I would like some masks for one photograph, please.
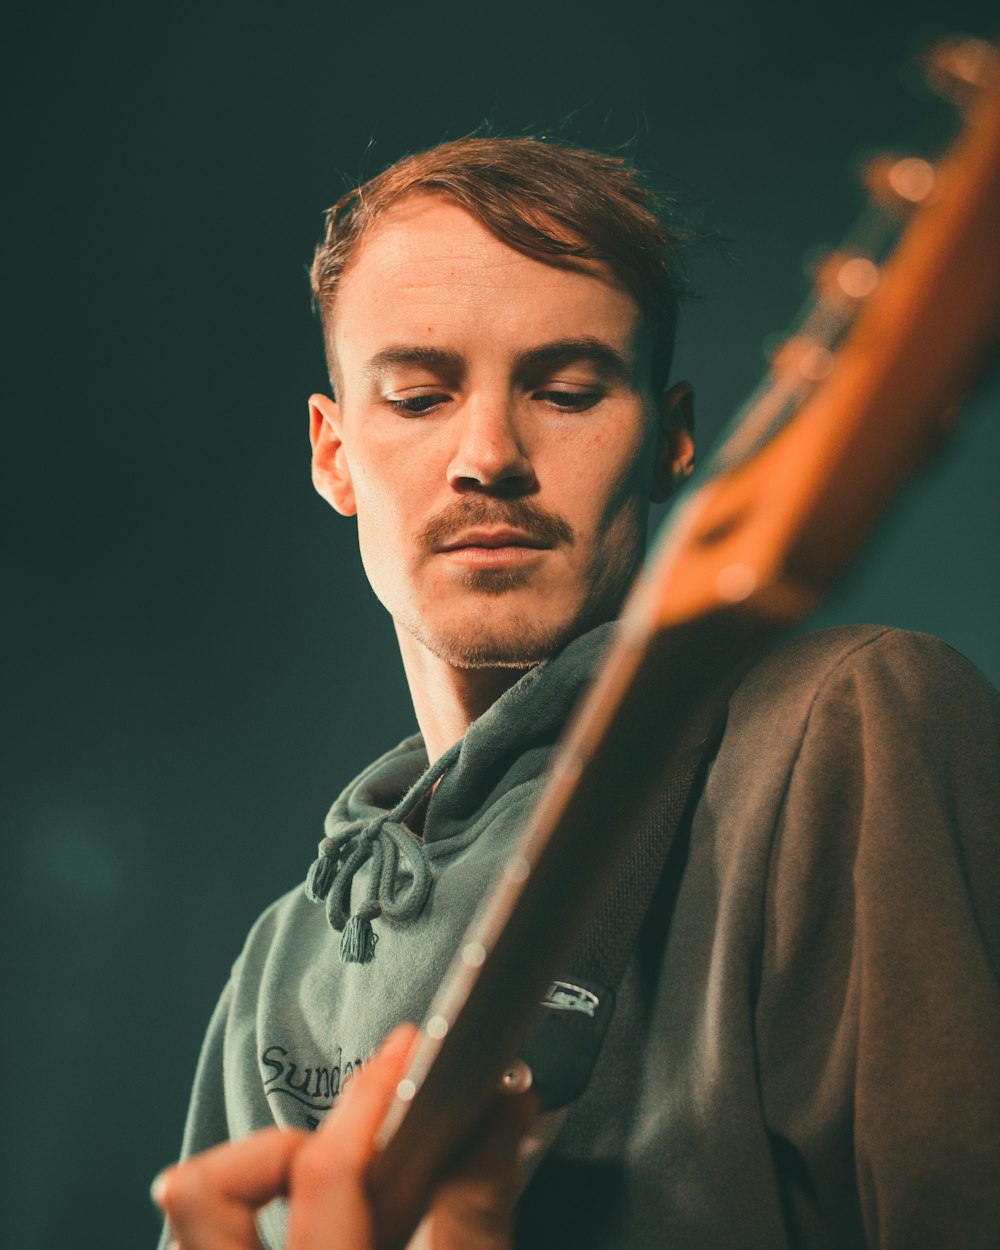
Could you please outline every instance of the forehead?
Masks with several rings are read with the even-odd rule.
[[[584,336],[607,339],[628,358],[638,353],[641,318],[635,300],[608,268],[597,261],[573,261],[572,266],[549,264],[523,254],[497,238],[463,208],[442,196],[416,193],[395,205],[366,232],[339,285],[333,312],[333,345],[345,375],[386,342],[407,342],[446,346],[464,353],[514,351],[530,343]]]

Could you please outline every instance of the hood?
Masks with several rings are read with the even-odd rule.
[[[580,636],[551,658],[530,669],[485,712],[439,759],[430,764],[420,734],[407,739],[360,774],[339,796],[325,820],[325,834],[306,880],[306,897],[325,906],[331,926],[342,933],[341,959],[365,964],[374,958],[377,938],[371,923],[381,915],[403,925],[420,915],[431,893],[434,859],[461,848],[477,835],[473,816],[498,788],[509,787],[517,777],[519,762],[553,746],[573,706],[611,640],[615,625],[609,622]],[[352,911],[352,885],[357,872],[371,860],[367,897]],[[421,837],[406,822],[430,795]]]

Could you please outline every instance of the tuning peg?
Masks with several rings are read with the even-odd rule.
[[[933,45],[923,56],[924,73],[930,86],[941,96],[963,107],[1000,72],[1000,51],[988,41],[968,37],[944,41]]]
[[[841,250],[826,254],[813,265],[811,277],[820,294],[834,300],[856,300],[865,298],[873,291],[879,280],[880,272],[876,263],[866,256]]]
[[[829,375],[833,368],[834,357],[829,348],[816,339],[802,333],[786,339],[771,351],[771,368],[774,375],[798,377],[806,381],[819,382]]]
[[[886,155],[870,160],[863,168],[862,175],[870,195],[883,208],[897,215],[905,214],[928,197],[934,188],[936,177],[934,166],[925,159],[914,156],[901,157]]]

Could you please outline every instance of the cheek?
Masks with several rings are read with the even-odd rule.
[[[412,597],[416,555],[415,538],[430,517],[434,502],[430,497],[433,475],[426,450],[400,439],[373,440],[361,450],[356,449],[351,464],[357,509],[357,534],[362,562],[373,591],[386,608],[392,611]]]
[[[645,436],[646,425],[619,421],[609,428],[594,432],[579,447],[580,456],[576,458],[576,479],[570,483],[578,502],[576,516],[571,519],[579,528],[578,558],[582,561],[579,571],[590,588],[589,596],[613,604],[622,598],[644,557],[647,521],[651,443]]]
[[[642,427],[634,428],[623,422],[610,427],[590,432],[577,444],[574,460],[576,471],[574,487],[595,531],[603,531],[609,538],[621,521],[629,522],[645,515],[648,492],[648,448]]]
[[[383,600],[383,593],[403,570],[402,550],[407,534],[406,491],[394,489],[383,477],[368,474],[363,470],[354,472],[354,486],[357,511],[357,532],[360,554],[366,574],[377,596]]]
[[[354,447],[348,461],[358,509],[359,531],[385,531],[388,536],[399,522],[400,515],[413,492],[412,457],[409,458],[409,476],[407,471],[408,459],[400,445],[387,441],[369,441],[361,448]]]

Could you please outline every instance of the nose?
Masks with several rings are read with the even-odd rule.
[[[536,484],[535,471],[524,444],[523,433],[519,428],[513,402],[505,397],[471,397],[456,416],[454,427],[457,432],[457,443],[448,468],[448,482],[458,492],[479,491],[504,495],[520,495],[530,492]]]

